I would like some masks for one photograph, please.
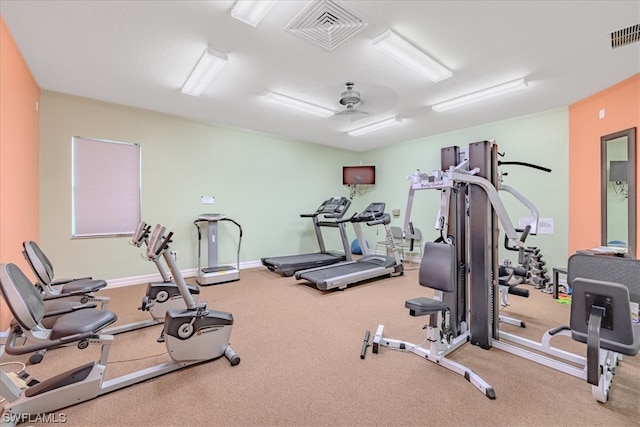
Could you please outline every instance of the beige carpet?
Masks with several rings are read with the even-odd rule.
[[[640,425],[640,357],[624,359],[618,369],[608,403],[601,404],[592,399],[590,386],[584,381],[493,348],[488,350],[466,344],[448,357],[471,368],[495,389],[497,400],[489,400],[461,376],[412,354],[381,348],[379,355],[368,352],[365,361],[358,358],[366,329],[374,333],[378,324],[385,324],[385,335],[419,344],[425,339],[422,329],[426,317],[412,318],[404,307],[405,299],[431,294],[418,285],[416,268],[409,266],[406,275],[353,286],[344,291],[324,292],[262,269],[242,270],[240,282],[200,288],[209,308],[233,312],[235,322],[230,343],[243,360],[234,368],[224,358],[178,371],[62,410],[69,426],[193,426],[216,425],[241,426],[385,426],[407,425],[424,426],[627,426]],[[106,375],[108,379],[168,360],[164,345],[155,342],[162,326],[116,335]],[[568,323],[570,306],[558,304],[550,296],[532,288],[530,299],[509,296],[511,305],[501,313],[526,321],[528,328],[501,327],[538,341],[546,329]],[[80,351],[74,347],[49,351],[43,363],[27,369],[43,378],[97,357],[98,348]],[[110,308],[119,314],[119,324],[143,319],[149,314],[136,310],[145,289],[142,285],[101,292],[112,297]],[[554,345],[584,354],[585,348],[564,336],[553,340]],[[2,361],[14,359],[5,355]]]

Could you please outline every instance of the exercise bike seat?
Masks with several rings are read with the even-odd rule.
[[[50,340],[56,340],[61,339],[62,341],[66,337],[70,337],[78,334],[82,335],[89,334],[93,335],[117,320],[115,313],[107,310],[87,309],[72,312],[59,317],[55,322],[51,328]]]
[[[88,339],[110,324],[116,321],[118,316],[113,312],[104,310],[90,309],[75,311],[58,317],[50,329],[44,328],[40,322],[45,314],[43,297],[38,290],[15,264],[10,263],[0,265],[0,290],[6,301],[14,317],[16,323],[26,330],[48,330],[49,334],[36,345],[26,346],[15,346],[15,339],[10,340],[7,344],[5,349],[7,353],[13,355],[29,353],[38,350],[58,346],[62,343],[68,343]]]
[[[103,288],[107,286],[107,281],[100,279],[75,279],[62,285],[59,291],[63,294],[67,294],[88,293],[96,291]]]
[[[29,240],[23,242],[23,253],[29,265],[39,282],[46,297],[57,296],[62,296],[94,292],[107,286],[107,281],[100,279],[94,279],[87,277],[72,279],[54,279],[54,273],[52,264],[36,242]],[[55,290],[52,286],[56,286]]]

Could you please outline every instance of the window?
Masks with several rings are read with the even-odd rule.
[[[73,137],[72,142],[72,237],[99,237],[116,236],[132,234],[140,218],[141,161],[139,144],[100,140],[78,137]]]

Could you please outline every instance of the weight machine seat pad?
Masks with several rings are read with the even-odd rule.
[[[637,355],[640,351],[640,324],[634,324],[633,327],[634,342],[631,344],[625,344],[600,338],[600,347],[604,349],[616,352],[624,355],[633,356]],[[572,339],[586,344],[588,335],[574,331],[572,331]]]
[[[107,286],[107,282],[105,280],[97,279],[79,279],[63,284],[61,292],[64,293],[79,293],[77,292],[86,293],[93,292],[103,288]]]
[[[627,287],[619,283],[595,280],[579,277],[572,280],[572,299],[570,319],[570,326],[573,339],[580,342],[587,342],[588,332],[588,321],[593,303],[590,301],[599,301],[598,305],[605,305],[605,314],[611,329],[604,327],[604,322],[600,329],[600,348],[613,351],[627,355],[633,356],[640,351],[640,325],[632,323],[629,294]],[[606,300],[606,304],[601,303]]]
[[[418,297],[405,301],[405,307],[417,313],[421,313],[425,314],[438,312],[447,310],[448,308],[447,304],[443,302],[428,298],[424,297]]]
[[[456,261],[455,246],[445,243],[427,242],[425,245],[419,271],[419,285],[446,292],[454,292],[456,288]]]
[[[51,329],[50,340],[56,340],[78,334],[93,333],[97,333],[104,328],[117,320],[116,314],[110,311],[94,309],[82,310],[69,313],[58,318]]]

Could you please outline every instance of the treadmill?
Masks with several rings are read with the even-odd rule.
[[[369,205],[363,212],[343,221],[352,223],[359,243],[364,256],[354,261],[347,261],[324,267],[310,269],[296,272],[295,278],[304,280],[310,283],[320,290],[345,289],[348,285],[366,280],[378,278],[398,276],[403,274],[403,266],[390,227],[390,215],[384,212],[385,203],[377,202]],[[360,225],[363,221],[369,226],[383,224],[385,229],[387,241],[389,241],[394,256],[378,255],[371,255],[368,248]]]
[[[312,218],[320,252],[287,256],[261,258],[261,263],[269,269],[269,270],[287,277],[291,276],[297,271],[317,267],[331,265],[346,260],[351,261],[351,253],[346,232],[346,226],[345,222],[339,222],[343,217],[351,204],[350,200],[345,197],[336,196],[326,200],[320,205],[314,213],[310,214],[301,214],[300,216],[304,218]],[[326,251],[321,227],[338,228],[343,246],[344,252]],[[320,217],[326,220],[319,220]]]

